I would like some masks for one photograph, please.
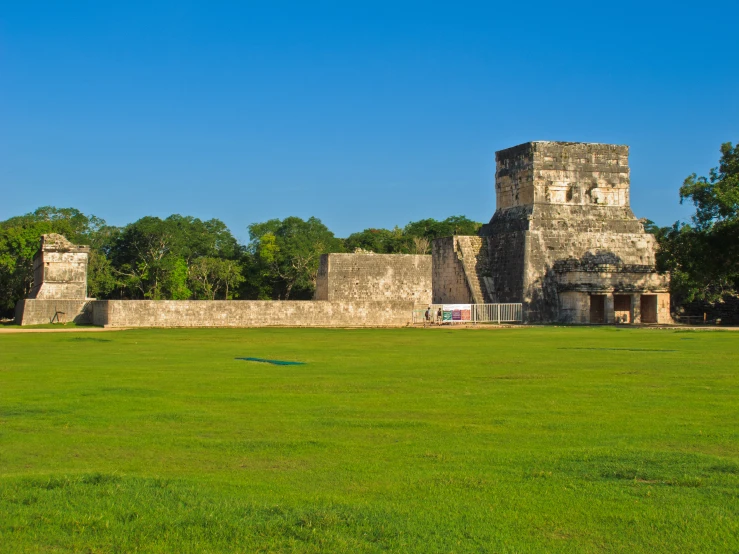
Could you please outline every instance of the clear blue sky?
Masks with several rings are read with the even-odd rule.
[[[422,218],[462,214],[487,222],[494,211],[494,151],[533,139],[618,143],[631,145],[632,204],[635,214],[665,224],[689,217],[690,207],[678,204],[678,188],[689,173],[706,174],[718,161],[721,142],[739,142],[739,2],[450,2],[161,2],[0,1],[0,220],[46,205],[71,206],[120,226],[146,215],[180,214],[223,219],[240,240],[248,240],[247,224],[291,215],[320,217],[339,237],[369,227],[390,227]]]

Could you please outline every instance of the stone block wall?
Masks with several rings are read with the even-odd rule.
[[[188,301],[107,300],[92,302],[91,312],[94,325],[113,327],[261,327],[276,326],[299,327],[399,327],[411,324],[414,301],[250,301]]]
[[[527,239],[527,233],[522,231],[499,233],[486,237],[491,281],[490,289],[491,301],[497,303],[514,303],[522,302],[524,286],[525,264],[525,255]]]
[[[91,302],[87,300],[51,299],[24,299],[17,303],[15,309],[15,323],[19,325],[39,325],[66,321],[81,324],[92,324]]]
[[[331,301],[409,301],[419,304],[430,303],[432,294],[432,256],[421,255],[355,253],[353,254],[323,254],[321,258],[317,277],[315,299]]]
[[[465,273],[465,269],[457,253],[456,237],[446,237],[433,240],[432,245],[432,267],[433,303],[437,304],[450,303],[473,303],[472,294]]]

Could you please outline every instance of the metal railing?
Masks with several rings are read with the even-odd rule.
[[[437,324],[504,323],[522,323],[522,303],[501,303],[499,304],[435,304],[414,307],[412,320],[414,324],[430,323]],[[427,321],[426,317],[427,308],[431,316]],[[441,316],[439,316],[439,310],[441,310]]]
[[[522,303],[500,303],[498,304],[476,304],[472,305],[473,318],[476,322],[519,323],[522,321]]]

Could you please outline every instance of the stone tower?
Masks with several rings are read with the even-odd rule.
[[[529,142],[496,153],[496,211],[489,224],[483,226],[480,238],[454,237],[453,247],[462,263],[458,265],[466,276],[470,297],[456,301],[522,302],[526,321],[590,323],[670,322],[668,279],[655,270],[656,238],[646,233],[630,209],[628,146],[569,142]],[[435,247],[443,259],[444,244],[442,239]],[[437,302],[437,287],[434,283],[434,298]]]
[[[40,248],[34,257],[33,263],[34,275],[34,283],[29,299],[50,299],[83,300],[87,298],[87,267],[89,251],[89,247],[74,245],[63,236],[58,234],[47,234],[42,236]]]

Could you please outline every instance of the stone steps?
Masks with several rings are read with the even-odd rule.
[[[490,303],[492,296],[487,289],[485,274],[488,267],[488,258],[485,240],[483,237],[475,236],[455,236],[454,248],[458,259],[463,266],[467,283],[471,292],[473,303]]]

